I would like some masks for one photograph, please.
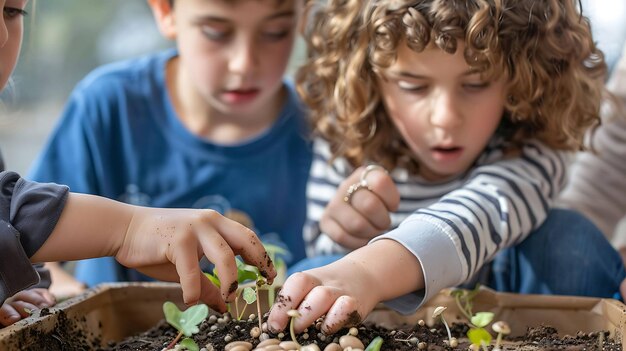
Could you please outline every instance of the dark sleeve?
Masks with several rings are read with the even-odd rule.
[[[39,276],[31,264],[29,259],[43,244],[52,232],[62,212],[69,191],[67,187],[54,184],[44,184],[27,181],[14,172],[1,171],[0,176],[0,248],[3,252],[0,256],[0,302],[18,292],[39,282]]]

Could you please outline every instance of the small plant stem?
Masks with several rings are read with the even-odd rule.
[[[503,335],[502,333],[498,333],[496,340],[495,349],[499,349],[500,345],[502,341],[502,337]]]
[[[256,290],[257,300],[256,298],[258,317],[259,328],[262,332],[262,318],[259,294],[259,286],[257,286]]]
[[[452,339],[451,332],[447,323],[443,317],[443,313],[441,316],[441,318],[443,323],[447,331],[448,336],[450,345],[452,344]]]
[[[295,329],[295,317],[292,317],[290,323],[290,334],[293,342],[297,344],[299,350],[301,347],[296,338]]]
[[[487,344],[483,341],[481,341],[481,347],[483,350],[484,351],[488,351]]]
[[[241,320],[242,319],[246,309],[248,305],[249,304],[245,304],[243,307],[243,309],[242,309],[240,314],[238,316],[238,320]]]
[[[241,320],[241,315],[239,315],[239,313],[238,304],[239,296],[238,293],[234,301],[235,312],[235,316],[237,316],[237,320]]]
[[[181,332],[179,332],[175,339],[166,347],[166,349],[170,349],[174,347],[180,338],[182,337],[183,333]]]
[[[460,299],[458,296],[455,296],[455,301],[457,305],[457,306],[464,316],[470,321],[471,321],[471,316],[461,304]]]

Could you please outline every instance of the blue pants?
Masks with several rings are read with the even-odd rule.
[[[618,297],[619,285],[626,277],[626,272],[620,256],[603,235],[589,220],[574,211],[558,209],[554,209],[549,214],[543,225],[530,235],[521,243],[513,247],[502,250],[486,268],[477,281],[498,291],[535,294],[549,294],[606,297]],[[322,266],[337,260],[343,256],[340,255],[316,257],[300,261],[289,269],[290,273]]]

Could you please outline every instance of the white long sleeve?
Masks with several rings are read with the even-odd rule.
[[[522,241],[529,233],[541,225],[566,179],[565,169],[567,153],[557,152],[535,141],[525,144],[519,156],[505,159],[502,146],[494,141],[479,158],[474,167],[464,175],[443,183],[430,183],[418,178],[410,178],[400,170],[395,170],[391,173],[401,195],[400,210],[392,215],[392,231],[373,240],[390,239],[399,242],[415,255],[422,265],[426,287],[424,291],[401,298],[393,307],[408,313],[442,289],[460,284],[470,278],[501,249]],[[335,193],[339,183],[353,171],[341,159],[329,166],[328,161],[329,156],[328,147],[325,142],[318,140],[314,149],[315,155],[308,188],[308,218],[305,234],[309,255],[345,252],[341,247],[319,231],[319,222],[323,209]]]

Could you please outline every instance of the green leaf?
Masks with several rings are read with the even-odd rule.
[[[208,273],[204,273],[207,278],[216,286],[219,288],[221,285],[221,284],[218,277],[215,275]]]
[[[481,346],[484,341],[485,344],[489,344],[491,342],[492,338],[491,334],[484,329],[482,328],[471,328],[467,333],[467,335],[469,339],[474,345]]]
[[[273,255],[275,256],[277,254],[286,254],[289,252],[288,251],[281,247],[277,245],[269,244],[264,243],[263,245],[266,251],[270,256]]]
[[[494,313],[490,312],[477,312],[471,319],[471,323],[475,326],[479,328],[482,328],[488,325],[492,321],[494,317]]]
[[[237,272],[238,276],[237,280],[240,284],[246,281],[251,280],[256,281],[257,277],[260,275],[259,271],[257,267],[245,264],[242,260],[237,259]]]
[[[193,351],[199,351],[199,347],[195,341],[193,339],[189,338],[184,338],[180,343],[180,345],[188,350]]]
[[[450,296],[457,298],[461,298],[462,297],[466,294],[466,290],[456,288],[450,291]]]
[[[200,304],[190,307],[183,312],[179,310],[177,306],[173,303],[168,301],[163,304],[163,309],[167,322],[181,332],[188,337],[199,332],[198,326],[208,315],[209,310],[206,304]]]
[[[243,290],[243,298],[246,302],[247,304],[251,304],[255,302],[257,297],[254,289],[250,287],[248,287]]]
[[[366,351],[380,351],[383,343],[383,341],[382,337],[378,336],[372,340],[365,350]]]

